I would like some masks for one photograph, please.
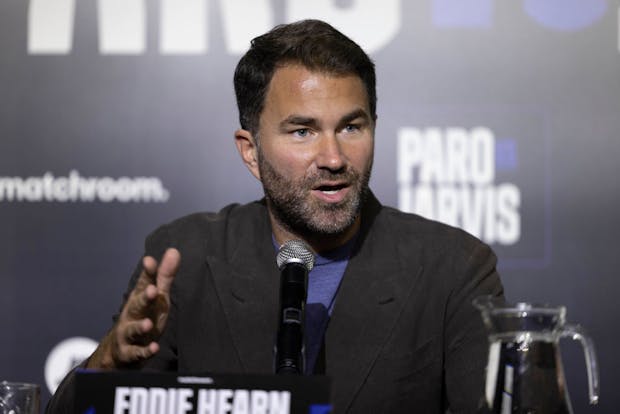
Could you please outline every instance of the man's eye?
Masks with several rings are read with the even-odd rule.
[[[294,131],[293,132],[294,135],[301,137],[305,137],[309,135],[309,129],[305,128],[301,128],[303,129],[298,129]]]
[[[345,128],[344,128],[346,132],[355,132],[359,130],[361,128],[357,125],[353,124],[350,124],[346,125]]]

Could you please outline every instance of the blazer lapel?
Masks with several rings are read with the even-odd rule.
[[[207,256],[207,262],[214,279],[218,295],[225,314],[227,323],[242,370],[247,373],[273,373],[273,352],[279,295],[279,277],[267,214],[264,210],[262,216],[247,215],[242,218],[243,223],[229,230],[228,238],[234,246],[229,247],[231,253],[224,258],[216,256]]]
[[[325,351],[326,355],[326,373],[335,379],[333,393],[335,406],[344,412],[352,402],[361,387],[381,349],[387,341],[394,326],[421,270],[419,255],[419,246],[405,246],[394,239],[398,231],[391,231],[389,217],[377,217],[380,205],[373,196],[368,202],[370,213],[363,216],[363,221],[358,248],[349,261],[336,301],[334,311],[326,335]],[[405,267],[399,259],[406,257],[408,263]]]

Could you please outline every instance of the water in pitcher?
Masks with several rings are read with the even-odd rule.
[[[494,343],[490,347],[497,356],[495,374],[487,374],[487,386],[488,391],[487,400],[491,413],[502,414],[506,413],[533,414],[568,414],[572,413],[565,385],[560,379],[563,375],[558,376],[558,372],[562,372],[561,362],[558,357],[558,349],[554,344],[543,341],[536,341],[530,342],[526,340],[522,342],[505,341],[498,341]]]
[[[566,385],[559,346],[560,337],[569,337],[580,341],[584,347],[590,390],[590,401],[595,404],[598,400],[598,379],[596,360],[592,343],[579,326],[564,324],[566,308],[560,307],[538,306],[522,303],[514,305],[507,305],[491,298],[486,297],[475,300],[475,305],[481,310],[484,322],[489,332],[489,358],[488,362],[485,395],[486,405],[480,413],[509,414],[569,414],[573,413]]]

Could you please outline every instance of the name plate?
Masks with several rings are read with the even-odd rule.
[[[321,414],[332,413],[329,396],[330,382],[327,377],[319,376],[273,375],[185,375],[177,373],[154,372],[78,370],[76,374],[76,412],[82,414],[281,414]]]

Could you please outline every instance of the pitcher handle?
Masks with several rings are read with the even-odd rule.
[[[561,337],[569,337],[574,340],[578,340],[581,344],[583,348],[585,357],[588,379],[590,404],[597,404],[599,397],[599,380],[597,359],[592,339],[586,334],[581,326],[577,325],[565,325],[561,333]]]

